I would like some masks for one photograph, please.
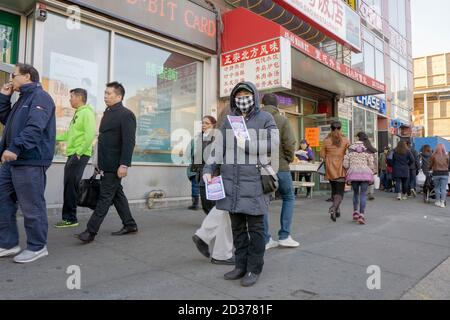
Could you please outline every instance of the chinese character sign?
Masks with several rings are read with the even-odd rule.
[[[301,18],[304,19],[315,27],[341,43],[350,47],[357,52],[361,52],[361,21],[359,16],[351,7],[341,0],[274,0]]]
[[[274,91],[286,89],[291,89],[291,49],[289,40],[282,38],[278,38],[262,43],[239,49],[238,50],[222,54],[221,59],[221,75],[220,96],[224,97],[229,95],[237,84],[244,81],[248,81],[253,82],[259,91]]]

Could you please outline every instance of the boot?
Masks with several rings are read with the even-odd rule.
[[[340,206],[343,200],[343,197],[340,195],[334,195],[333,200],[333,204],[335,215],[336,218],[340,218]]]
[[[329,211],[330,217],[333,222],[336,222],[337,220],[336,214],[335,199],[334,201],[335,197],[333,194],[331,197],[333,204],[329,209]]]
[[[192,200],[192,205],[187,208],[190,210],[195,210],[193,211],[199,210],[199,197],[193,197]]]

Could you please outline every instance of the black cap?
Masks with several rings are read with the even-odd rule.
[[[241,83],[237,85],[235,89],[235,93],[237,94],[239,92],[244,90],[249,92],[252,93],[253,93],[253,89],[247,84],[245,83]]]
[[[331,124],[331,129],[335,130],[336,129],[341,129],[342,127],[342,123],[339,121],[333,121]]]

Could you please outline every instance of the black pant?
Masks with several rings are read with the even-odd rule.
[[[203,212],[204,210],[205,214],[208,214],[210,212],[215,205],[215,201],[211,201],[206,198],[206,190],[205,186],[200,186],[200,195]]]
[[[304,174],[300,174],[299,177],[299,181],[302,181],[303,177],[304,178],[306,182],[311,182],[311,175],[310,173],[306,173]],[[312,189],[311,187],[307,187],[307,193],[308,195],[311,194],[311,189]]]
[[[343,197],[345,192],[345,182],[335,181],[330,181],[332,192],[332,197],[335,195],[339,195]]]
[[[395,188],[396,193],[400,193],[400,191],[402,191],[403,194],[407,194],[410,190],[409,177],[403,177],[399,178],[395,178],[396,183]],[[401,190],[400,189],[401,186]]]
[[[64,170],[64,202],[62,212],[62,219],[73,223],[77,223],[77,200],[79,189],[79,184],[84,172],[86,166],[90,158],[91,157],[85,156],[81,156],[78,160],[77,156],[73,155],[73,156],[68,157]]]
[[[260,274],[262,271],[264,263],[265,244],[264,227],[264,216],[253,216],[237,213],[232,213],[230,214],[233,236],[233,241],[235,249],[235,267],[256,274]]]
[[[99,200],[96,208],[87,225],[87,229],[90,233],[97,234],[103,221],[107,214],[111,205],[114,205],[122,221],[124,227],[135,228],[137,227],[136,223],[132,216],[127,199],[123,191],[123,188],[121,184],[121,180],[117,175],[117,173],[104,173],[104,175],[101,179],[101,183]]]

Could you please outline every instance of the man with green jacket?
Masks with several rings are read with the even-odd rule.
[[[279,181],[279,186],[278,191],[281,195],[283,201],[280,220],[281,226],[278,236],[279,242],[273,240],[269,232],[268,219],[267,214],[265,217],[265,226],[266,250],[276,247],[279,245],[286,248],[295,248],[299,246],[298,242],[292,239],[290,234],[295,204],[295,198],[292,179],[289,164],[293,162],[295,155],[296,141],[294,132],[287,118],[280,114],[278,107],[278,97],[274,94],[266,94],[262,101],[264,105],[262,110],[270,113],[273,117],[278,128],[280,140],[279,151],[279,171],[277,174]]]
[[[54,227],[61,228],[74,227],[78,226],[77,215],[77,201],[79,185],[81,180],[86,166],[93,152],[92,147],[96,134],[96,125],[95,114],[93,108],[86,104],[88,95],[86,90],[77,88],[70,91],[70,103],[73,109],[75,109],[75,113],[69,127],[68,131],[63,134],[57,135],[56,141],[67,141],[66,154],[68,157],[65,167],[64,174],[64,203],[62,213],[62,221],[57,223]]]

